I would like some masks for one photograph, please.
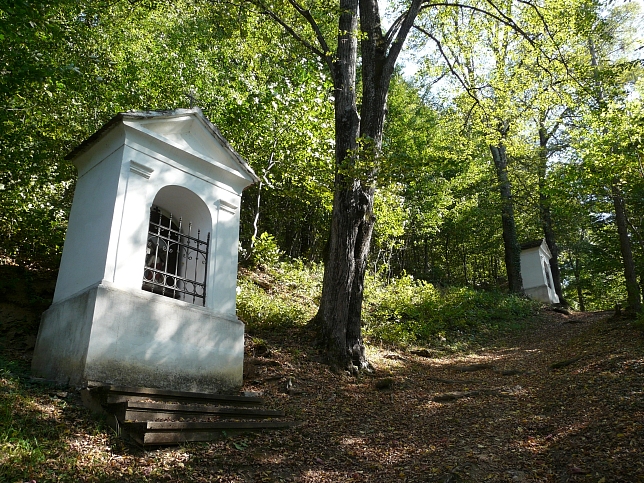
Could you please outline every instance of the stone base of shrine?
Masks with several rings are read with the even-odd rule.
[[[86,290],[54,304],[43,314],[32,362],[32,375],[72,386],[83,387],[90,381],[113,385],[147,387],[183,391],[221,393],[233,392],[242,387],[244,338],[244,324],[234,316],[215,313],[208,309],[140,290],[133,292],[121,289],[108,282],[104,281]]]
[[[527,296],[532,299],[535,300],[550,304],[555,304],[559,303],[559,299],[555,291],[551,289],[546,285],[542,285],[534,287],[528,288],[524,288],[524,291]]]

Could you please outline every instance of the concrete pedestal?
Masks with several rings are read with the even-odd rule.
[[[54,304],[43,315],[32,364],[33,374],[65,384],[84,386],[90,380],[115,385],[150,387],[194,392],[228,392],[239,388],[242,384],[244,325],[235,317],[217,313],[207,308],[142,291],[136,292],[122,290],[108,282],[104,281],[83,292]]]

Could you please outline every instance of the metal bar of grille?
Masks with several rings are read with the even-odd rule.
[[[200,229],[195,237],[191,236],[192,222],[188,226],[188,234],[182,234],[182,218],[179,218],[179,225],[173,224],[172,215],[168,216],[163,215],[157,207],[152,207],[150,214],[150,220],[148,234],[146,261],[144,271],[142,289],[173,298],[183,298],[197,304],[198,299],[205,306],[206,292],[207,263],[210,239],[210,232],[204,241],[200,239]],[[198,265],[203,265],[203,275],[202,280],[198,280],[200,271]]]

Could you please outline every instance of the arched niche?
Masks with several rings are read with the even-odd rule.
[[[210,212],[204,201],[196,194],[185,187],[172,185],[161,188],[157,193],[151,206],[148,228],[145,261],[143,265],[143,278],[141,288],[146,291],[192,303],[205,306],[209,282],[208,281],[209,265],[213,263],[211,255],[212,251],[212,220]]]

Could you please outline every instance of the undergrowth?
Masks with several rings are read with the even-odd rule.
[[[321,286],[323,269],[318,265],[306,266],[298,260],[289,262],[284,262],[262,270],[249,271],[245,270],[240,271],[237,290],[237,316],[246,323],[249,332],[265,329],[276,330],[302,326],[315,315]]]
[[[46,458],[48,444],[43,444],[43,437],[52,435],[43,419],[40,412],[36,409],[37,403],[31,396],[25,387],[26,375],[26,369],[13,362],[0,357],[0,481],[15,481],[19,478],[29,476]]]
[[[520,328],[521,322],[534,313],[539,304],[522,297],[495,292],[478,291],[470,288],[451,288],[437,289],[432,284],[405,276],[386,282],[380,278],[369,275],[365,281],[365,295],[363,307],[363,335],[369,343],[395,346],[424,345],[456,345],[482,335]],[[242,271],[239,278],[237,304],[238,315],[245,322],[250,333],[266,330],[289,329],[304,325],[315,315],[321,290],[323,269],[320,265],[306,266],[301,261],[292,261],[258,271]]]
[[[520,296],[506,294],[496,291],[481,291],[466,287],[454,287],[438,289],[431,284],[421,280],[415,280],[410,276],[404,276],[385,283],[381,280],[372,278],[365,285],[365,302],[363,312],[364,334],[368,341],[400,346],[423,344],[447,345],[467,341],[482,335],[507,330],[520,329],[524,320],[534,313],[539,304]]]

